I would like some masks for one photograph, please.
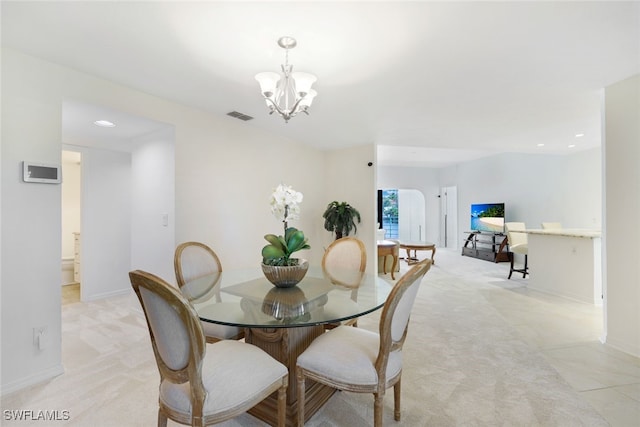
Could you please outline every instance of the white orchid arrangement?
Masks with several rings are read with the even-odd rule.
[[[290,258],[291,254],[297,251],[310,248],[303,232],[293,227],[288,227],[288,221],[299,218],[300,209],[300,205],[303,199],[303,194],[294,190],[291,186],[281,184],[273,191],[270,203],[272,214],[279,220],[283,222],[284,230],[284,235],[267,234],[263,237],[270,243],[262,249],[263,263],[269,265],[289,266],[298,264],[298,259]]]
[[[274,191],[272,195],[270,204],[272,213],[276,218],[284,223],[284,227],[286,231],[288,220],[292,220],[299,219],[300,208],[303,198],[303,194],[294,190],[291,186],[280,184]]]

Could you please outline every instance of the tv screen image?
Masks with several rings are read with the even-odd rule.
[[[504,203],[488,203],[484,204],[471,204],[471,231],[480,231],[500,233],[504,231]]]

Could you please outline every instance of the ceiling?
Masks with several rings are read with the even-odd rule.
[[[223,115],[234,110],[255,117],[244,125],[265,129],[325,150],[374,143],[379,146],[379,165],[441,166],[501,152],[564,154],[601,145],[601,89],[640,72],[640,2],[358,2],[269,2],[149,2],[1,2],[2,45],[186,105]],[[262,71],[278,71],[285,55],[275,42],[283,35],[295,36],[299,45],[288,55],[295,70],[317,74],[317,95],[308,115],[297,116],[288,123],[276,116],[269,116],[253,75]],[[94,122],[103,112],[78,100],[65,103],[65,131],[82,140],[82,124]],[[145,133],[166,125],[139,118],[116,116],[123,145],[130,136],[123,129]]]
[[[63,139],[66,144],[83,146],[88,145],[94,147],[122,151],[131,151],[135,146],[135,139],[153,133],[171,126],[170,124],[159,122],[143,117],[136,116],[109,108],[75,100],[64,100],[62,111],[62,123]],[[95,121],[105,120],[117,125],[113,127],[104,127],[95,125]]]

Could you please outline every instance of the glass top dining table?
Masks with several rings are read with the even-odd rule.
[[[181,288],[181,292],[191,303],[201,320],[217,324],[250,328],[288,328],[318,325],[339,322],[365,315],[382,307],[392,288],[391,284],[379,276],[359,273],[356,280],[338,283],[323,272],[322,268],[311,266],[302,281],[290,288],[278,288],[268,281],[259,268],[254,269],[230,270],[203,276],[188,282]]]

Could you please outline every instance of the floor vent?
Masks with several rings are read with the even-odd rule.
[[[232,112],[227,113],[227,115],[244,121],[252,120],[254,118],[250,116],[236,111],[232,111]]]

